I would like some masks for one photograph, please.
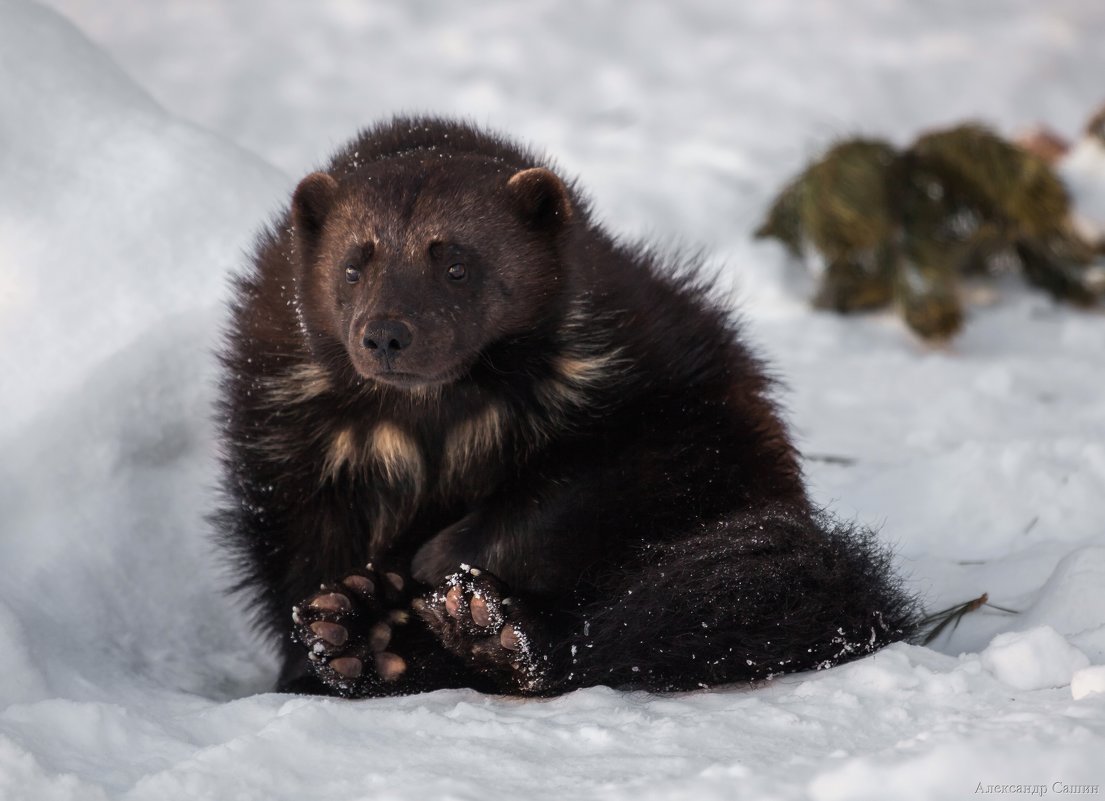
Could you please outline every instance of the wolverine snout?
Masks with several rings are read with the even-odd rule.
[[[393,357],[411,345],[413,338],[413,333],[406,323],[396,320],[372,320],[366,325],[362,341],[365,348],[372,352],[374,356],[384,362],[385,366],[389,368]]]

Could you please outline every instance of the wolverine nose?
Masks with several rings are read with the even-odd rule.
[[[395,320],[375,320],[369,322],[366,327],[363,339],[364,346],[371,351],[377,351],[376,355],[388,357],[410,346],[413,336],[411,330],[405,323]]]

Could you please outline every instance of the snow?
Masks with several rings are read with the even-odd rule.
[[[919,345],[891,314],[847,320],[808,309],[799,276],[776,247],[748,236],[779,183],[835,136],[864,131],[906,142],[921,129],[981,116],[1009,134],[1040,120],[1073,133],[1100,102],[1105,20],[1093,4],[911,2],[636,3],[629,18],[614,5],[476,3],[154,3],[54,1],[93,41],[53,11],[23,0],[1,0],[0,7],[0,710],[0,799],[577,798],[919,799],[972,797],[992,785],[1104,784],[1105,685],[1105,326],[1101,314],[1066,309],[1010,280],[972,310],[965,334],[943,350]],[[911,585],[936,610],[981,595],[1019,615],[984,606],[926,648],[902,644],[834,670],[779,678],[762,686],[663,696],[593,688],[550,700],[524,701],[459,691],[358,702],[270,694],[276,661],[252,636],[238,601],[219,592],[226,577],[203,520],[216,476],[210,405],[226,275],[242,262],[254,233],[303,173],[360,125],[398,110],[458,113],[544,145],[587,187],[612,229],[705,247],[788,390],[785,401],[818,500],[881,527]],[[1091,168],[1078,197],[1101,197]]]
[[[1105,665],[1093,665],[1076,670],[1071,679],[1071,688],[1073,699],[1078,700],[1094,694],[1105,694]]]
[[[1089,660],[1087,656],[1069,643],[1050,626],[1041,626],[1022,632],[1009,632],[998,635],[980,655],[981,665],[999,680],[1019,690],[1035,690],[1070,685],[1075,672],[1089,666]]]
[[[1091,242],[1105,243],[1105,140],[1087,135],[1075,144],[1058,165],[1058,172],[1076,200],[1076,213],[1073,220],[1080,235]]]

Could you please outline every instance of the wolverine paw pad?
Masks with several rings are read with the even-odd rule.
[[[480,670],[499,675],[505,683],[504,689],[518,691],[534,690],[539,682],[539,662],[532,634],[534,627],[517,599],[510,597],[503,583],[486,571],[462,565],[461,571],[450,575],[436,591],[414,602],[412,606],[448,650],[471,662]]]
[[[408,664],[401,656],[388,650],[394,628],[409,621],[409,612],[394,607],[403,604],[404,579],[397,574],[375,571],[370,564],[365,569],[352,572],[339,582],[322,585],[318,591],[292,610],[293,636],[308,649],[308,660],[319,679],[341,694],[358,694],[368,685],[396,680],[405,673]]]

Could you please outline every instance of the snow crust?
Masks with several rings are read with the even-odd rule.
[[[832,137],[864,131],[907,141],[918,129],[981,116],[1007,132],[1040,120],[1073,132],[1100,100],[1105,21],[1092,4],[1019,0],[998,4],[881,2],[736,4],[639,2],[629,16],[615,5],[492,4],[219,4],[54,1],[100,43],[98,47],[56,13],[22,0],[0,1],[0,659],[0,798],[5,799],[655,799],[918,799],[975,797],[977,785],[1105,784],[1099,756],[1105,749],[1105,325],[1101,315],[1070,311],[1011,282],[973,310],[965,335],[942,351],[919,346],[890,315],[847,320],[810,311],[779,249],[748,238],[773,190]],[[785,400],[817,499],[881,527],[911,585],[935,610],[982,594],[1019,615],[984,606],[927,648],[900,644],[854,664],[743,687],[661,697],[594,688],[552,700],[522,701],[459,691],[359,702],[269,694],[276,662],[252,637],[206,533],[216,450],[210,418],[225,278],[296,179],[361,124],[396,110],[456,112],[545,145],[586,185],[613,229],[702,245],[715,255],[720,278],[788,387]]]

